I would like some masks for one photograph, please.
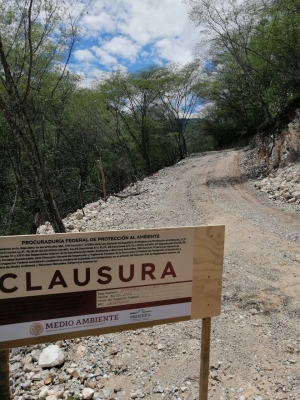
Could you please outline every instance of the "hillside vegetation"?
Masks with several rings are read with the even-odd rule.
[[[239,142],[244,143],[259,131],[269,136],[278,122],[286,123],[300,101],[299,65],[300,61],[300,0],[273,1],[246,1],[186,0],[191,8],[191,19],[202,28],[197,60],[185,65],[152,66],[134,73],[126,74],[120,71],[104,74],[88,88],[80,88],[80,77],[69,72],[67,66],[79,36],[77,26],[80,16],[61,11],[58,7],[68,7],[63,1],[14,1],[8,2],[0,1],[0,148],[1,180],[0,235],[34,233],[40,221],[49,220],[56,232],[65,232],[63,217],[99,197],[104,198],[145,177],[184,158],[190,153],[211,150]],[[43,23],[38,17],[42,12],[44,16]]]
[[[300,38],[299,34],[300,20],[300,4],[298,0],[257,1],[253,0],[239,1],[235,0],[227,1],[190,0],[192,20],[202,28],[203,35],[210,38],[209,57],[209,62],[200,84],[200,92],[207,105],[202,124],[202,129],[213,135],[221,145],[234,140],[252,136],[260,129],[264,132],[270,133],[266,128],[274,126],[281,120],[288,122],[287,114],[300,103],[300,76],[299,72],[300,54]]]

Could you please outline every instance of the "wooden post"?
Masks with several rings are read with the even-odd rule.
[[[34,218],[31,225],[30,234],[36,234],[37,232],[37,230],[40,225],[41,211],[39,207],[38,206],[35,210]]]
[[[96,162],[98,166],[100,173],[101,173],[102,183],[103,194],[104,202],[106,202],[106,184],[104,172],[102,164],[101,159],[97,160],[96,161]]]
[[[199,390],[199,400],[208,400],[208,392],[209,370],[210,346],[211,322],[211,318],[203,318],[202,321],[201,349],[200,377]]]

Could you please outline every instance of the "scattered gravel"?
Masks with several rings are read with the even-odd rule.
[[[298,205],[300,204],[300,164],[296,164],[278,170],[271,173],[265,178],[260,181],[255,183],[255,187],[263,192],[268,194],[270,199],[275,201],[284,202],[291,204]]]
[[[75,232],[216,224],[226,224],[226,242],[224,266],[221,317],[213,318],[209,389],[209,399],[224,400],[300,400],[300,284],[299,215],[291,204],[282,205],[280,196],[275,200],[269,198],[271,193],[254,189],[265,176],[266,169],[263,164],[253,169],[250,162],[254,153],[229,150],[191,157],[140,182],[109,198],[106,203],[100,200],[69,216],[64,221],[69,232]],[[94,337],[87,337],[13,349],[11,353],[11,384],[14,400],[45,400],[66,399],[71,396],[75,399],[181,399],[198,400],[201,320],[187,322],[158,326],[151,328]],[[66,358],[63,364],[50,367],[39,367],[40,352],[52,345],[58,346]],[[286,178],[300,166],[290,166],[283,174],[279,170],[265,180],[263,184],[284,178],[286,182],[297,182]],[[40,233],[52,233],[50,223],[38,229]]]

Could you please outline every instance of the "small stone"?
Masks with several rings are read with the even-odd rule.
[[[63,392],[63,398],[66,399],[69,397],[70,397],[70,392],[71,391],[67,390]]]
[[[40,392],[38,397],[39,399],[40,400],[45,400],[46,397],[48,392],[48,388],[47,387],[43,387]]]
[[[41,352],[39,359],[39,366],[42,368],[51,367],[60,365],[65,361],[65,357],[63,351],[56,345],[51,345],[47,347]]]
[[[24,382],[23,385],[23,389],[29,389],[31,386],[32,382],[29,380],[28,380]]]
[[[80,377],[80,370],[72,368],[68,368],[66,371],[67,373],[77,379]]]
[[[86,387],[93,389],[96,387],[97,383],[96,381],[89,381],[87,382],[86,383]]]
[[[90,399],[92,398],[94,394],[94,390],[90,388],[84,388],[82,392],[83,398],[83,399],[87,400],[85,399]]]
[[[278,187],[282,190],[284,190],[289,188],[290,187],[284,184],[282,184]]]
[[[38,361],[40,353],[39,351],[35,350],[34,349],[31,353],[31,355],[34,361]]]
[[[99,380],[99,382],[97,386],[100,388],[104,387],[107,382],[106,379],[102,378]]]
[[[32,363],[32,359],[31,355],[26,355],[28,356],[24,357],[22,361],[23,365],[27,364],[31,364]]]
[[[293,198],[298,199],[300,199],[300,191],[294,191],[296,192],[292,192],[292,194]]]
[[[63,398],[63,394],[64,392],[65,391],[61,390],[56,393],[56,396],[58,399],[62,399]]]
[[[114,347],[113,346],[110,350],[110,355],[114,355],[118,354],[118,349]]]
[[[13,372],[19,370],[21,367],[21,363],[19,362],[17,362],[11,365],[10,366],[10,372]]]
[[[35,368],[33,364],[26,363],[23,368],[24,372],[30,372],[34,371]]]
[[[164,389],[160,386],[158,386],[154,388],[153,391],[155,393],[163,393],[164,391]]]
[[[83,213],[80,211],[78,211],[76,215],[76,219],[79,220],[81,220],[83,217]]]
[[[55,375],[52,371],[46,370],[42,375],[42,379],[43,379],[45,384],[47,385],[51,383],[53,378],[55,377]]]
[[[106,399],[110,397],[110,391],[105,389],[101,389],[99,392],[100,396],[105,398]]]
[[[103,375],[103,372],[98,366],[94,372],[94,376],[98,376]]]
[[[52,381],[52,376],[48,376],[44,379],[44,383],[47,385],[49,385]]]
[[[84,355],[86,348],[85,346],[79,345],[76,352],[76,356],[79,358],[80,358]]]
[[[59,381],[60,384],[65,382],[66,378],[66,377],[65,373],[60,373],[58,377]]]

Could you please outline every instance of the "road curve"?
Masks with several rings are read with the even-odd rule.
[[[189,162],[176,169],[177,179],[181,180],[180,186],[186,189],[178,202],[189,204],[185,209],[186,213],[201,215],[201,224],[224,224],[226,229],[222,316],[214,320],[214,332],[212,352],[213,365],[225,360],[226,368],[215,375],[216,381],[211,380],[214,390],[210,396],[214,399],[253,399],[255,395],[260,395],[262,399],[300,399],[300,382],[299,378],[300,366],[300,255],[299,236],[300,218],[294,210],[286,211],[273,204],[267,197],[259,195],[254,188],[254,183],[243,179],[240,164],[243,151],[227,151],[212,153]],[[242,388],[241,392],[237,393],[237,387]]]

